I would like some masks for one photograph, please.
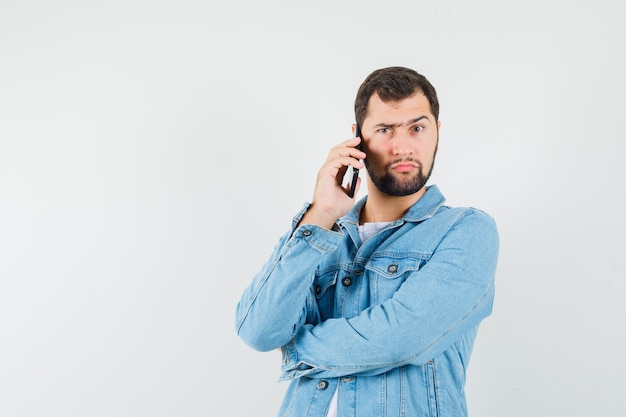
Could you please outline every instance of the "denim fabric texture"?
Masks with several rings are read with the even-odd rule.
[[[294,218],[292,227],[279,241],[270,258],[244,292],[236,310],[236,328],[239,335],[248,345],[259,351],[282,349],[282,380],[291,381],[278,415],[282,417],[324,417],[334,391],[338,388],[338,416],[343,417],[372,417],[421,416],[462,417],[468,415],[464,390],[468,364],[480,321],[491,314],[494,296],[494,280],[499,247],[498,234],[494,220],[483,211],[473,208],[452,208],[444,205],[444,197],[434,184],[404,215],[362,244],[358,232],[359,213],[367,198],[363,199],[330,230],[307,224],[298,225],[308,205]]]

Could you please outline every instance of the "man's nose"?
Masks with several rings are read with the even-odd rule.
[[[413,138],[411,137],[410,132],[403,130],[396,131],[392,140],[392,149],[394,155],[409,155],[413,153],[412,144]]]

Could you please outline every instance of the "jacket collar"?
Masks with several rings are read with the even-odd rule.
[[[435,184],[427,187],[426,191],[422,197],[408,210],[402,218],[395,221],[394,223],[413,222],[419,222],[427,219],[433,216],[444,204],[445,198],[439,189]],[[350,212],[338,220],[338,225],[351,224],[358,224],[360,213],[367,200],[367,196],[358,201]]]

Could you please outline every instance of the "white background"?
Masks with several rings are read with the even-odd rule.
[[[502,238],[494,314],[482,324],[468,376],[469,409],[472,416],[626,416],[626,309],[624,124],[626,120],[626,34],[622,1],[479,1],[211,2],[196,0],[158,1],[5,1],[0,2],[0,416],[274,416],[287,384],[279,383],[279,353],[256,353],[235,336],[234,313],[239,296],[303,203],[310,198],[317,171],[331,146],[350,137],[354,95],[362,80],[374,69],[391,65],[409,66],[425,74],[438,89],[441,105],[440,147],[433,177],[452,205],[480,206],[496,218]]]

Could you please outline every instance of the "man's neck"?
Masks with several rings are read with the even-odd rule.
[[[390,196],[380,192],[372,185],[368,191],[368,197],[360,215],[360,224],[368,222],[376,222],[393,221],[399,219],[425,194],[426,186],[416,193],[405,196]]]

